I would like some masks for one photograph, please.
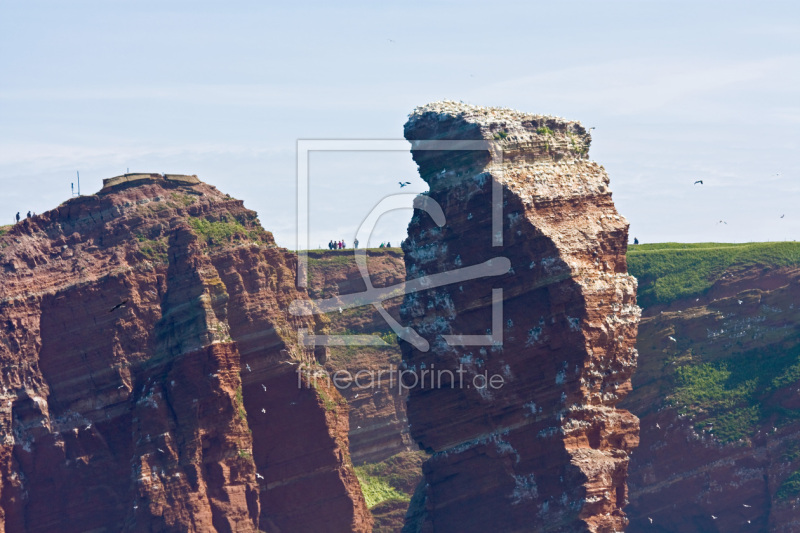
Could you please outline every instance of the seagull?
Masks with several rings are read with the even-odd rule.
[[[782,214],[780,218],[783,219],[785,217],[785,213],[783,216]]]
[[[727,222],[722,220],[721,220],[717,223],[719,224],[723,224],[727,225]]]
[[[263,481],[264,477],[258,473],[256,473],[256,477],[259,479],[262,479]]]
[[[401,188],[406,187],[404,186],[410,185],[411,182],[397,182],[399,183]]]
[[[157,451],[163,454],[164,453],[165,453],[161,448],[157,448]]]
[[[677,341],[674,337],[670,336],[669,335],[668,339],[673,342],[677,342]]]
[[[741,300],[737,300],[739,305],[742,305],[743,301]]]
[[[265,393],[267,390],[266,386],[263,384],[262,383],[262,387],[264,391]]]
[[[262,408],[261,412],[265,414],[266,414],[266,412],[265,408]]]
[[[344,312],[343,311],[342,307],[339,307],[338,309],[340,314]]]
[[[388,40],[390,43],[394,43],[396,42],[392,39],[388,39]]]
[[[716,516],[712,515],[711,514],[712,519],[716,520],[717,518]]]
[[[250,368],[249,364],[246,364],[245,366],[248,371],[248,372],[252,372],[251,367]]]
[[[357,429],[361,429],[361,426],[357,426]]]
[[[703,180],[698,180],[694,182],[694,185],[701,184],[699,185],[703,185]]]
[[[355,399],[357,399],[359,396],[359,394],[357,393],[354,398]]]
[[[110,313],[118,309],[123,307],[127,305],[128,300],[127,299],[114,306],[109,312]]]
[[[590,127],[589,129],[590,131],[596,129],[596,127]]]
[[[659,424],[657,422],[656,424],[656,428],[661,429]]]
[[[743,507],[747,508],[751,508],[751,505],[745,504],[743,504]]]
[[[648,518],[648,519],[652,525],[653,522],[653,519],[649,517]]]

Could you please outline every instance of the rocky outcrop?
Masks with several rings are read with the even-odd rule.
[[[800,336],[796,325],[800,322],[800,270],[796,267],[776,268],[766,265],[728,272],[705,293],[645,309],[639,331],[640,366],[633,380],[633,391],[622,405],[641,417],[641,444],[633,454],[629,471],[631,532],[662,531],[700,532],[729,531],[765,531],[786,533],[800,531],[800,380]]]
[[[427,532],[620,531],[625,527],[626,481],[629,451],[638,443],[638,420],[615,405],[628,393],[637,355],[634,345],[639,314],[635,301],[636,281],[626,274],[627,223],[614,209],[605,169],[587,158],[590,135],[579,123],[507,110],[444,102],[415,109],[404,128],[421,176],[430,186],[429,198],[440,205],[445,219],[436,221],[426,212],[415,210],[404,246],[408,283],[432,287],[406,296],[400,313],[424,341],[409,336],[401,344],[407,370],[429,380],[424,386],[411,380],[408,413],[412,438],[432,455],[424,465],[425,484],[415,496],[406,530]],[[475,278],[433,287],[420,278],[485,263]],[[490,150],[427,149],[415,140],[491,140]],[[502,320],[493,315],[493,293],[502,288]],[[479,343],[458,347],[459,335],[477,335]],[[501,220],[493,231],[493,204]]]
[[[307,318],[288,315],[289,302],[307,297],[295,288],[296,256],[276,247],[271,235],[260,228],[254,212],[193,176],[146,174],[109,179],[99,194],[72,199],[51,211],[21,222],[0,238],[0,359],[2,394],[0,405],[0,532],[90,531],[223,531],[314,532],[371,531],[370,517],[349,459],[347,406],[335,390],[299,384],[295,367],[315,357],[297,344],[297,328],[316,328]]]

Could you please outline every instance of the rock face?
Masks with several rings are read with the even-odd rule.
[[[336,391],[300,385],[294,367],[315,357],[296,343],[296,328],[316,325],[286,312],[292,300],[307,297],[295,288],[296,257],[275,245],[271,235],[260,228],[254,212],[192,176],[145,174],[113,178],[99,194],[72,199],[52,211],[21,222],[0,238],[0,384],[0,532],[167,531],[369,532],[371,520],[349,460],[347,407]]]
[[[705,294],[676,301],[670,305],[646,308],[639,331],[640,366],[633,380],[634,389],[623,405],[641,418],[641,443],[632,456],[630,467],[630,532],[663,531],[697,532],[732,531],[765,531],[785,533],[800,531],[800,337],[797,326],[800,321],[800,268],[774,268],[760,267],[726,274]]]
[[[615,405],[628,393],[637,355],[634,346],[639,316],[635,280],[626,273],[627,222],[615,212],[604,168],[588,159],[589,134],[580,124],[557,118],[446,102],[416,108],[404,127],[422,178],[430,184],[428,197],[440,205],[447,221],[440,226],[426,213],[416,209],[404,245],[408,281],[491,261],[496,265],[511,261],[505,274],[465,280],[406,295],[400,314],[427,342],[429,351],[402,341],[403,358],[408,370],[429,381],[411,387],[408,408],[411,436],[420,446],[433,454],[424,465],[425,484],[416,494],[405,531],[439,532],[620,531],[625,528],[626,480],[629,452],[638,443],[638,419]],[[486,139],[494,142],[496,150],[470,151],[423,150],[416,140]],[[503,244],[493,247],[500,235],[493,231],[493,185],[498,184]],[[484,345],[449,345],[441,335],[478,335]],[[502,320],[493,320],[493,289],[502,289]],[[481,375],[503,381],[500,387],[483,386]]]
[[[405,389],[390,385],[387,379],[364,387],[348,386],[339,390],[350,406],[350,454],[355,465],[383,461],[396,454],[414,449],[407,427]],[[309,252],[309,295],[315,299],[365,292],[366,286],[355,262],[353,250],[343,251]],[[330,376],[339,371],[345,371],[350,376],[355,376],[360,372],[379,372],[398,367],[401,359],[399,346],[390,337],[386,347],[348,347],[330,346],[325,367]],[[391,328],[371,305],[328,315],[330,333],[338,335],[347,333],[391,335]],[[403,255],[399,249],[367,250],[367,264],[373,286],[384,287],[401,284],[405,278]],[[401,297],[385,301],[387,311],[398,320]]]

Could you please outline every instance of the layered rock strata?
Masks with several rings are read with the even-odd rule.
[[[295,288],[296,257],[280,248],[242,203],[191,176],[144,174],[109,179],[99,194],[72,199],[51,211],[21,222],[0,238],[0,381],[3,390],[0,405],[0,532],[167,531],[370,532],[371,519],[348,458],[348,409],[335,390],[298,385],[296,366],[315,357],[297,344],[297,329],[316,327],[305,318],[288,315],[289,302],[307,297]]]
[[[412,450],[413,445],[408,434],[406,412],[406,391],[396,383],[392,386],[387,379],[377,380],[361,379],[358,384],[351,378],[343,382],[339,392],[349,403],[350,451],[354,464],[358,465],[383,461],[396,454]],[[327,315],[330,322],[328,329],[331,334],[340,335],[348,333],[382,335],[387,341],[386,346],[331,346],[325,364],[329,376],[341,371],[343,376],[372,375],[398,368],[401,359],[399,346],[394,342],[390,327],[377,311],[370,305]],[[326,298],[364,292],[367,286],[356,264],[352,249],[344,251],[309,252],[309,295],[313,298]],[[367,250],[367,265],[373,287],[384,287],[402,284],[405,278],[403,255],[399,249]],[[402,297],[385,300],[384,305],[388,312],[398,320]]]
[[[645,309],[637,343],[641,355],[632,393],[622,404],[641,418],[641,443],[633,455],[629,470],[631,532],[672,531],[695,533],[714,531],[764,531],[786,533],[800,531],[800,334],[796,326],[800,320],[800,269],[793,267],[777,268],[766,265],[728,272],[704,294]]]
[[[401,342],[406,369],[429,381],[411,387],[408,408],[411,435],[419,446],[433,454],[424,465],[425,484],[416,492],[405,531],[439,532],[620,531],[625,528],[626,481],[629,453],[638,443],[638,419],[615,406],[628,393],[637,355],[634,346],[640,312],[636,304],[636,283],[626,269],[627,223],[615,210],[604,168],[588,159],[590,135],[579,123],[509,110],[440,102],[415,109],[404,128],[422,178],[431,186],[425,202],[436,201],[447,219],[437,221],[427,212],[416,209],[403,244],[408,283],[426,285],[425,277],[483,264],[494,273],[407,294],[400,315],[426,342]],[[432,140],[487,140],[490,149],[453,149],[416,142]],[[501,319],[493,314],[493,293],[502,288]],[[458,346],[458,335],[479,336],[477,344]],[[493,386],[484,386],[486,378],[495,378]],[[493,212],[500,217],[493,231]]]

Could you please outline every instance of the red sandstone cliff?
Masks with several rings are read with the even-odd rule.
[[[635,280],[626,274],[627,223],[615,210],[604,169],[587,158],[590,136],[579,123],[506,110],[443,102],[415,109],[404,128],[421,175],[430,185],[428,197],[439,203],[447,220],[440,228],[426,212],[415,211],[404,246],[408,282],[421,277],[507,257],[511,267],[504,275],[474,279],[408,295],[401,309],[402,317],[430,344],[427,352],[402,343],[404,361],[411,371],[464,369],[465,386],[450,388],[446,374],[443,388],[412,387],[408,404],[411,436],[433,455],[423,466],[426,485],[417,492],[406,531],[441,532],[620,531],[625,527],[626,480],[629,451],[638,443],[638,419],[615,406],[628,392],[637,354],[634,348],[639,312],[635,302]],[[497,151],[423,151],[413,140],[484,139],[495,141]],[[499,183],[502,211],[502,246],[492,246],[492,188]],[[494,335],[481,346],[450,346],[443,335]],[[469,387],[475,374],[501,375],[505,383],[498,389]],[[503,288],[502,333],[492,323],[492,289]]]
[[[726,273],[706,294],[673,302],[669,307],[661,306],[645,309],[639,331],[640,364],[633,381],[634,389],[623,405],[641,418],[641,443],[632,455],[629,471],[631,532],[663,531],[702,532],[759,531],[787,533],[800,531],[800,339],[797,326],[800,321],[800,269],[760,267]]]
[[[98,194],[72,199],[51,211],[19,223],[0,239],[0,384],[0,532],[133,531],[266,531],[271,533],[371,531],[371,519],[348,458],[348,409],[336,391],[298,387],[295,365],[314,359],[296,343],[296,329],[315,325],[286,313],[291,300],[307,297],[295,288],[295,256],[275,246],[272,236],[260,228],[255,214],[239,202],[190,176],[137,175],[114,179]]]

